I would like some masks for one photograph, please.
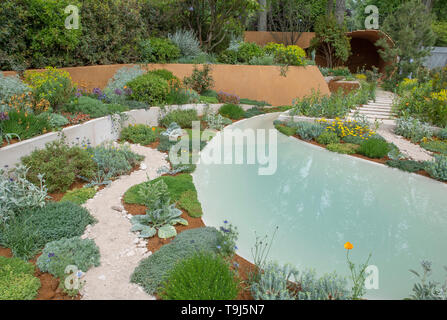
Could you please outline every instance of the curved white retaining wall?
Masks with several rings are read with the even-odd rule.
[[[110,140],[115,140],[119,137],[120,129],[113,131],[113,123],[110,116],[100,118],[94,119],[79,125],[72,126],[62,129],[61,132],[52,132],[0,148],[0,168],[7,166],[12,167],[19,163],[21,158],[29,154],[36,149],[40,149],[44,148],[46,143],[59,139],[62,132],[66,137],[67,143],[78,143],[84,139],[90,141],[91,145],[95,146]],[[142,109],[129,111],[125,112],[129,118],[123,125],[124,128],[130,124],[145,124],[151,126],[157,126],[162,112],[160,107],[152,107],[146,110]],[[196,109],[199,115],[202,115],[207,105],[205,104],[188,104],[190,105],[170,106],[165,107],[167,111],[178,109]],[[209,106],[211,110],[217,111],[223,104],[213,104]],[[246,105],[241,106],[246,110],[254,106]]]

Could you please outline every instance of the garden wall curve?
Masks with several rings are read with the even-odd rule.
[[[28,155],[37,149],[43,149],[46,143],[60,139],[64,135],[67,143],[71,144],[74,143],[80,144],[84,141],[89,141],[93,147],[98,145],[104,142],[118,139],[122,128],[132,124],[143,124],[151,126],[157,126],[162,112],[160,107],[152,107],[148,109],[133,110],[125,112],[127,120],[123,122],[121,127],[108,116],[94,119],[81,124],[67,127],[58,132],[52,132],[32,138],[0,148],[0,168],[7,166],[11,168],[20,162],[21,158]],[[166,112],[177,109],[196,109],[199,116],[203,115],[204,111],[207,106],[206,104],[189,104],[191,105],[171,106],[166,106]],[[208,107],[216,112],[223,104],[213,104]],[[253,106],[245,105],[240,105],[245,111]]]

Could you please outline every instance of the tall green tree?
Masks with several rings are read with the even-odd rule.
[[[347,61],[351,53],[350,38],[346,34],[347,30],[344,24],[340,25],[338,24],[334,15],[327,16],[320,16],[317,20],[315,27],[315,36],[311,42],[311,49],[314,49],[320,56],[324,57],[327,64],[327,67],[332,68],[335,66],[340,65]]]
[[[391,37],[395,45],[391,46],[385,39],[381,39],[375,44],[383,49],[378,50],[385,61],[394,61],[397,56],[399,61],[389,66],[387,72],[390,77],[392,74],[394,79],[399,80],[412,74],[414,76],[418,69],[422,65],[424,58],[430,54],[431,48],[436,41],[436,37],[432,29],[432,15],[420,1],[414,0],[402,4],[391,14],[385,19],[382,29]]]
[[[179,14],[183,17],[183,21],[185,25],[196,33],[200,42],[202,47],[207,51],[213,51],[226,40],[228,40],[231,33],[241,33],[245,30],[245,26],[248,18],[258,13],[259,4],[257,0],[178,0],[176,5],[179,10]]]

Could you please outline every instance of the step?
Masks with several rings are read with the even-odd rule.
[[[368,105],[364,105],[357,108],[358,109],[370,109],[374,110],[383,111],[392,112],[392,108],[386,107],[380,107]]]
[[[389,107],[381,107],[370,105],[364,105],[360,107],[360,108],[364,109],[362,108],[374,109],[386,111],[390,111],[393,109]]]
[[[360,108],[356,109],[358,110],[369,111],[374,111],[388,113],[392,113],[391,109],[386,109],[374,108],[365,106]]]
[[[393,101],[388,101],[390,102],[386,101],[376,100],[375,101],[371,100],[367,102],[369,103],[373,103],[385,105],[389,105],[393,104]]]
[[[360,108],[362,109],[358,109],[356,110],[360,113],[375,114],[384,114],[388,115],[392,113],[387,111],[373,110],[364,109]]]
[[[381,116],[364,115],[365,117],[366,118],[370,120],[378,119],[383,120],[392,120],[392,118],[391,117]],[[348,117],[354,118],[354,114],[348,114]]]

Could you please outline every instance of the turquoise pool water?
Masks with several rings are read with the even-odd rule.
[[[379,289],[367,290],[366,299],[401,299],[410,295],[415,278],[408,270],[412,268],[420,271],[419,260],[426,259],[433,261],[434,272],[433,279],[440,281],[445,279],[446,274],[442,267],[447,264],[447,186],[431,179],[389,168],[359,159],[330,152],[278,133],[278,167],[276,173],[270,176],[259,176],[257,165],[214,165],[199,164],[193,177],[204,212],[204,220],[207,225],[219,227],[223,220],[228,220],[238,227],[240,234],[238,244],[240,255],[251,261],[251,249],[255,241],[255,230],[258,235],[272,234],[277,225],[279,230],[272,247],[270,257],[282,263],[292,263],[300,269],[313,268],[320,274],[335,270],[340,274],[347,276],[346,251],[343,246],[346,241],[353,243],[354,247],[350,254],[353,261],[363,263],[372,252],[371,264],[379,268]],[[273,128],[272,121],[276,115],[252,118],[235,125],[240,128]]]

